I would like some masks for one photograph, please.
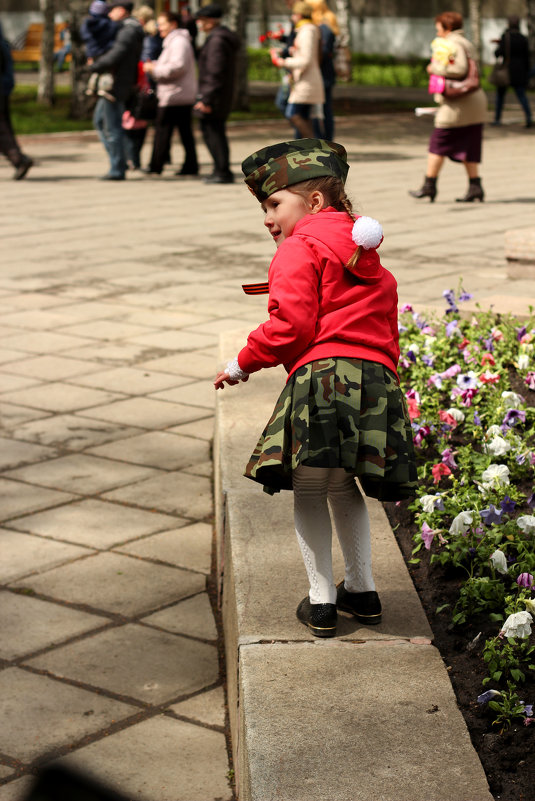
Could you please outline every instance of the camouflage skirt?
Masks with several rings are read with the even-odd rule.
[[[300,464],[315,467],[342,467],[357,477],[367,496],[390,501],[408,498],[414,494],[417,480],[411,428],[405,400],[395,375],[381,364],[359,359],[332,358],[313,361],[299,368],[289,379],[278,400],[273,413],[246,467],[245,476],[264,485],[264,490],[270,493],[292,488],[292,471]]]

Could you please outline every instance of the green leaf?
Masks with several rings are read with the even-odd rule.
[[[497,681],[497,682],[501,679],[502,675],[502,671],[501,670],[494,672],[492,675],[493,680]]]
[[[518,669],[512,668],[510,671],[510,673],[513,678],[516,682],[523,682],[525,679],[523,672]]]

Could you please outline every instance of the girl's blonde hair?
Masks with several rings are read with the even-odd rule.
[[[154,10],[150,6],[146,5],[142,5],[133,12],[133,16],[137,19],[144,25],[149,21],[154,19]]]
[[[306,0],[312,9],[312,20],[315,25],[325,24],[330,28],[335,36],[339,35],[340,31],[336,15],[328,7],[326,0]]]
[[[331,205],[336,211],[347,213],[351,220],[355,221],[355,216],[351,202],[345,191],[344,184],[340,178],[333,176],[325,176],[311,179],[286,187],[287,190],[302,197],[306,201],[314,191],[319,191],[323,194],[325,202],[324,208]],[[362,249],[359,245],[345,266],[350,270],[356,266],[361,254]]]

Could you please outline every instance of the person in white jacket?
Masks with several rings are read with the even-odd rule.
[[[185,152],[184,163],[176,175],[198,175],[198,163],[195,142],[192,129],[192,110],[197,94],[197,86],[195,58],[190,35],[187,30],[179,27],[180,21],[179,17],[171,12],[164,11],[159,14],[157,21],[158,29],[163,41],[162,53],[157,61],[148,61],[144,63],[144,70],[156,82],[158,103],[153,150],[149,167],[145,172],[161,174],[168,155],[173,131],[177,127]]]
[[[291,72],[292,85],[285,114],[286,118],[292,123],[301,138],[314,138],[314,133],[311,119],[314,106],[323,104],[325,100],[324,86],[320,66],[320,30],[311,20],[313,10],[307,3],[300,1],[293,4],[291,19],[294,24],[296,33],[290,56],[282,59],[277,53],[272,52],[272,60],[275,65],[287,69]]]

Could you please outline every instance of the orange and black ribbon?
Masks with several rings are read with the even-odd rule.
[[[252,295],[269,294],[269,286],[268,282],[258,282],[260,283],[246,284],[242,285],[242,288],[245,294]]]

